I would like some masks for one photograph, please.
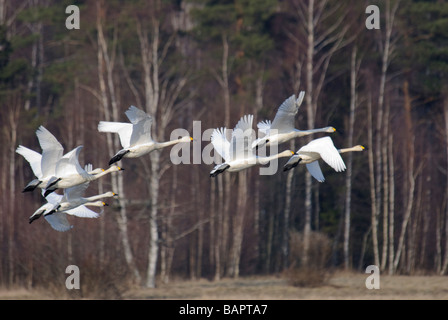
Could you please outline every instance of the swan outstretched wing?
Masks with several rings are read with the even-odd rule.
[[[55,175],[58,177],[63,177],[74,174],[78,174],[82,176],[85,180],[90,180],[91,175],[86,172],[81,166],[79,162],[78,158],[83,146],[79,146],[74,149],[63,156],[56,166],[56,170]]]
[[[98,213],[86,207],[87,203],[86,205],[81,205],[75,208],[68,210],[65,211],[67,214],[76,216],[84,218],[98,218],[100,215],[100,213]]]
[[[226,135],[227,129],[225,128],[216,128],[212,133],[211,138],[211,142],[213,146],[216,151],[225,161],[229,161],[229,155],[230,143],[227,139]]]
[[[75,199],[79,199],[83,197],[85,193],[85,191],[88,187],[89,185],[89,181],[86,182],[72,187],[71,187],[64,189],[64,193],[65,201],[74,201]]]
[[[291,96],[283,102],[280,106],[272,123],[270,128],[278,130],[278,133],[290,132],[295,128],[294,125],[296,115],[303,100],[305,93],[304,91],[301,91],[298,98],[294,95]]]
[[[323,160],[336,171],[339,172],[344,171],[346,168],[345,164],[337,149],[335,147],[331,138],[327,136],[325,137],[313,140],[305,146],[300,149],[299,152],[314,152],[318,153]]]
[[[120,140],[120,142],[123,148],[129,148],[130,144],[133,127],[134,126],[130,123],[114,122],[104,121],[100,121],[98,125],[98,131],[101,132],[105,132],[118,133]]]
[[[53,192],[49,194],[44,198],[48,201],[47,202],[55,206],[59,204],[63,199],[64,196],[56,193],[57,192]],[[45,193],[45,189],[42,189],[42,195],[43,197]]]
[[[41,169],[43,176],[51,176],[55,174],[55,169],[58,162],[63,155],[63,147],[55,137],[45,127],[41,126],[36,130],[36,135],[39,141],[42,150]]]
[[[257,126],[260,132],[264,134],[265,135],[269,135],[269,133],[272,123],[270,120],[266,120],[258,123]]]
[[[37,178],[42,178],[43,176],[41,169],[41,163],[42,155],[37,152],[30,149],[21,145],[19,145],[15,152],[23,156],[29,163],[34,174]]]
[[[63,212],[54,212],[53,214],[49,215],[45,215],[44,217],[49,224],[50,224],[52,228],[58,231],[63,232],[70,230],[70,229],[74,227],[71,225],[67,219],[66,214]]]
[[[316,161],[306,164],[306,166],[309,172],[316,180],[320,182],[324,182],[325,180],[318,161],[316,159]]]
[[[125,113],[128,118],[133,126],[132,133],[130,139],[130,147],[146,143],[153,141],[151,135],[151,129],[153,118],[149,115],[143,111],[139,109],[132,105]]]
[[[252,147],[252,143],[254,139],[254,131],[252,127],[253,119],[253,115],[244,115],[239,121],[233,130],[231,139],[230,144],[230,153],[229,155],[231,159],[245,158],[252,154],[253,154]]]

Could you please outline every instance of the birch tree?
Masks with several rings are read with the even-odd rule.
[[[290,37],[298,44],[298,48],[305,56],[303,60],[305,63],[305,87],[306,91],[305,100],[305,106],[307,117],[307,126],[310,130],[315,127],[318,102],[327,74],[329,64],[335,52],[349,43],[352,39],[345,39],[349,26],[345,21],[346,13],[340,4],[335,4],[329,5],[327,1],[323,0],[311,0],[307,1],[293,1],[295,15],[297,20],[305,22],[305,28],[300,25],[297,29],[290,32]],[[312,216],[312,176],[306,171],[305,178],[305,199],[304,238],[303,242],[304,250],[304,255],[302,259],[303,266],[307,267],[309,254]],[[338,17],[331,21],[331,26],[327,26],[328,19],[334,17],[333,15]]]
[[[167,65],[165,68],[165,60],[176,35],[172,35],[167,38],[161,38],[161,12],[163,5],[161,1],[152,1],[150,6],[148,26],[144,24],[141,18],[137,18],[136,27],[140,50],[143,84],[143,98],[144,108],[154,119],[152,130],[154,140],[161,141],[165,138],[165,131],[177,110],[182,106],[178,100],[187,82],[187,75],[184,70],[174,74]],[[145,287],[154,288],[159,247],[158,206],[161,172],[161,151],[156,150],[150,153],[149,157],[151,162],[149,175],[150,177],[149,196],[151,203],[149,219],[149,229],[150,237]]]
[[[349,250],[350,240],[350,236],[351,204],[352,184],[353,158],[352,153],[349,152],[347,161],[346,162],[347,171],[345,181],[346,190],[344,222],[344,242],[343,246],[344,258],[344,269],[350,269],[350,254]],[[355,45],[352,49],[350,64],[350,103],[349,126],[348,140],[347,145],[352,147],[353,143],[355,117],[355,113],[357,105],[357,75],[360,63],[357,59],[357,49]]]
[[[113,75],[115,64],[116,37],[114,40],[113,53],[111,58],[107,42],[103,30],[103,22],[106,10],[103,1],[97,2],[97,19],[96,23],[97,31],[97,48],[98,70],[98,78],[100,93],[95,95],[99,98],[102,109],[102,115],[105,121],[120,121],[118,102],[115,92],[115,84],[113,80]],[[119,202],[119,214],[117,217],[117,222],[120,233],[122,243],[126,262],[137,283],[141,283],[141,276],[136,266],[129,239],[127,217],[127,208],[125,198],[126,195],[123,187],[124,183],[122,175],[111,175],[112,188],[120,195]],[[109,157],[112,157],[120,147],[119,138],[107,132],[106,138]]]

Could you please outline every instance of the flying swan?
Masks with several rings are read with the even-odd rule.
[[[164,148],[178,143],[189,142],[193,140],[191,137],[187,136],[175,140],[164,142],[157,142],[152,139],[151,130],[153,119],[150,115],[139,109],[134,106],[131,106],[125,113],[131,123],[100,121],[98,125],[98,132],[105,132],[118,133],[120,140],[123,149],[117,152],[109,161],[109,165],[121,160],[123,157],[128,158],[136,158],[144,155],[156,150]]]
[[[55,193],[51,193],[46,198],[47,202],[38,209],[30,216],[29,221],[30,224],[41,216],[43,215],[46,221],[50,224],[52,228],[58,231],[63,232],[70,230],[73,226],[69,222],[66,215],[72,215],[84,218],[98,218],[103,211],[103,209],[98,213],[86,207],[86,206],[90,206],[103,207],[108,205],[105,202],[101,201],[88,202],[73,208],[63,211],[57,209],[63,201],[64,196]]]
[[[264,146],[264,145],[269,146],[272,144],[280,144],[295,138],[321,132],[332,133],[336,131],[335,127],[328,126],[328,127],[306,130],[299,130],[294,127],[295,117],[301,105],[305,95],[305,91],[301,91],[296,101],[295,95],[292,95],[281,104],[272,122],[270,120],[262,121],[257,124],[259,131],[266,135],[252,142],[252,148],[258,148]]]
[[[269,156],[256,156],[251,147],[254,132],[252,128],[253,115],[245,115],[239,120],[232,133],[230,142],[227,138],[227,128],[215,128],[211,136],[211,141],[215,150],[225,161],[224,163],[216,165],[210,173],[210,177],[214,177],[225,171],[234,172],[240,171],[259,164],[263,165],[268,163],[269,161],[283,157],[289,157],[295,153],[291,150],[287,150],[277,154]]]
[[[350,148],[336,149],[331,138],[327,136],[327,137],[320,138],[313,140],[306,145],[300,148],[288,161],[284,166],[283,171],[289,170],[295,167],[300,163],[305,164],[311,175],[319,182],[324,182],[325,180],[319,164],[318,160],[322,159],[337,172],[343,172],[346,168],[345,164],[340,154],[342,153],[365,150],[365,147],[361,145],[357,145]]]
[[[105,170],[101,168],[96,169],[89,172],[80,166],[78,158],[83,146],[79,146],[63,156],[57,163],[55,171],[55,175],[51,177],[45,189],[46,190],[44,194],[45,197],[58,188],[68,188],[87,182],[99,179],[101,177],[112,172],[122,171],[124,169],[118,166],[112,166]]]
[[[44,189],[51,177],[54,176],[57,162],[63,157],[63,147],[55,137],[44,127],[41,126],[35,132],[42,150],[42,154],[21,145],[16,149],[16,153],[22,155],[29,163],[36,178],[27,184],[27,185],[22,192],[27,192],[35,190],[38,187]]]

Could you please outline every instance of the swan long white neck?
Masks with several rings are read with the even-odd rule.
[[[97,174],[95,174],[93,175],[93,179],[95,180],[103,176],[112,172],[117,171],[117,168],[116,170],[113,166]]]
[[[303,136],[312,134],[317,133],[324,132],[331,133],[335,131],[336,130],[332,127],[322,127],[324,128],[320,128],[305,130],[301,130],[295,129],[294,131],[297,136]]]
[[[108,192],[106,193],[105,193],[89,197],[83,198],[86,200],[90,202],[94,201],[99,200],[106,197],[111,197],[115,194],[113,194],[109,192]]]
[[[358,151],[363,151],[365,148],[362,146],[352,146],[354,147],[346,148],[338,149],[339,154],[340,153],[344,153]]]
[[[164,148],[178,143],[185,142],[185,137],[180,138],[175,140],[172,140],[164,142],[160,142],[155,144],[155,148],[158,149]]]
[[[283,152],[268,156],[262,157],[257,157],[259,163],[264,164],[268,163],[270,161],[283,157],[289,157],[293,155],[293,152],[292,152],[288,150],[283,151]]]

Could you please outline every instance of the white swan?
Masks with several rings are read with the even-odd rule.
[[[336,131],[335,127],[328,126],[328,127],[306,130],[299,130],[294,127],[295,117],[301,105],[305,95],[305,91],[301,91],[296,101],[295,95],[291,96],[282,103],[277,112],[273,121],[268,120],[259,122],[257,126],[260,132],[266,135],[258,139],[253,142],[252,148],[258,148],[264,145],[269,146],[272,144],[281,144],[294,138],[321,132],[332,133]]]
[[[292,156],[284,166],[283,171],[289,170],[300,164],[306,164],[307,168],[310,173],[317,181],[321,182],[325,181],[325,179],[319,165],[318,160],[322,159],[337,172],[343,172],[346,168],[345,163],[340,155],[341,153],[366,150],[364,146],[358,145],[350,148],[336,149],[331,138],[329,136],[313,140],[309,143],[298,150],[295,155]]]
[[[36,187],[45,188],[49,180],[55,173],[56,165],[63,155],[63,147],[55,137],[45,128],[45,127],[41,126],[35,131],[42,150],[42,154],[39,153],[21,145],[16,149],[16,153],[22,155],[29,163],[33,172],[37,179],[35,179],[28,183],[22,192],[33,191]]]
[[[59,203],[59,204],[49,211],[50,214],[54,212],[62,211],[66,211],[83,205],[89,205],[91,203],[103,198],[114,197],[118,196],[117,194],[111,191],[93,196],[87,197],[83,196],[85,192],[89,185],[89,181],[75,186],[64,189],[64,193],[62,198]]]
[[[103,209],[98,213],[92,210],[87,208],[86,206],[90,206],[103,207],[108,205],[102,201],[88,202],[81,205],[68,210],[62,211],[55,211],[61,202],[64,196],[54,193],[52,193],[46,197],[47,203],[43,205],[38,209],[30,216],[29,221],[30,224],[41,216],[43,215],[45,219],[51,226],[54,229],[61,232],[70,230],[73,226],[68,222],[66,215],[72,215],[85,218],[98,218],[103,211]]]
[[[211,141],[215,150],[216,150],[225,161],[224,163],[216,165],[210,172],[210,177],[214,177],[225,171],[234,172],[240,171],[259,164],[266,165],[269,161],[283,157],[289,157],[295,152],[288,150],[284,151],[278,154],[264,157],[255,155],[251,147],[254,132],[252,128],[253,115],[244,115],[239,121],[232,132],[231,141],[228,141],[226,134],[227,130],[226,128],[218,128],[214,130],[211,136]]]
[[[99,168],[88,172],[80,166],[78,158],[81,150],[84,146],[79,146],[63,156],[57,163],[54,176],[49,181],[45,189],[46,190],[44,194],[45,197],[58,188],[68,188],[90,181],[96,180],[103,176],[112,172],[122,171],[124,169],[118,166],[111,166],[106,170]]]
[[[79,217],[88,218],[98,218],[104,210],[103,209],[98,213],[85,207],[87,205],[101,207],[107,206],[106,202],[100,201],[95,202],[87,203],[86,204],[67,211],[59,211],[49,214],[44,215],[45,220],[50,224],[52,228],[58,231],[62,232],[70,230],[73,226],[69,222],[66,215],[74,215]]]
[[[98,132],[105,132],[118,133],[123,149],[117,152],[109,161],[109,165],[121,160],[123,157],[132,158],[140,157],[153,151],[160,149],[179,143],[192,141],[193,139],[188,136],[183,137],[179,139],[165,142],[157,142],[152,139],[151,134],[151,129],[153,121],[152,117],[143,111],[132,105],[125,113],[131,123],[100,121],[98,125]]]

